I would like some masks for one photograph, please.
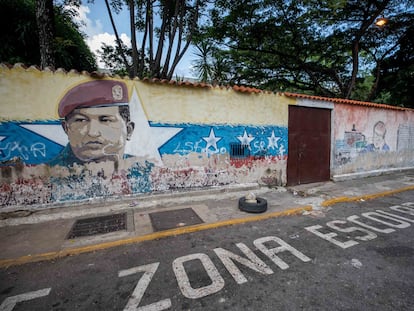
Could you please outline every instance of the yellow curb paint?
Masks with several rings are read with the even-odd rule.
[[[282,211],[242,218],[233,219],[212,223],[196,225],[168,230],[120,240],[76,248],[69,248],[61,251],[45,253],[34,255],[23,256],[15,259],[8,259],[0,260],[0,268],[20,265],[28,263],[57,259],[60,258],[90,252],[107,249],[119,246],[153,240],[190,233],[217,228],[222,227],[269,219],[278,217],[295,215],[303,213],[305,211],[311,211],[313,206],[303,206]]]
[[[0,260],[0,268],[20,265],[29,263],[56,259],[69,256],[111,248],[124,245],[159,239],[189,233],[245,223],[285,216],[297,215],[305,211],[311,211],[313,206],[303,206],[282,211],[242,218],[231,219],[214,223],[203,224],[179,228],[154,233],[111,242],[107,242],[93,245],[76,248],[71,248],[56,252],[52,252],[34,255],[23,256],[16,259],[6,259]],[[327,200],[321,203],[321,206],[326,207],[339,203],[371,200],[377,198],[392,195],[406,191],[414,190],[414,185],[402,188],[373,194],[351,197],[340,197]]]
[[[321,206],[326,207],[334,205],[338,203],[354,202],[359,201],[365,201],[375,199],[381,197],[393,195],[402,192],[407,191],[414,190],[414,184],[413,186],[409,186],[393,190],[386,191],[373,194],[364,195],[352,197],[340,197],[327,200],[321,203]]]

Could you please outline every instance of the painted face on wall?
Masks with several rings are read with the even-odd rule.
[[[79,108],[74,110],[66,119],[63,123],[63,127],[69,139],[70,146],[75,156],[83,162],[117,161],[123,157],[126,141],[130,139],[134,128],[134,124],[125,120],[121,115],[118,106],[109,106],[107,107],[99,107]]]
[[[384,123],[382,121],[378,121],[374,126],[373,131],[373,143],[375,148],[378,149],[382,149],[385,143],[386,128]]]

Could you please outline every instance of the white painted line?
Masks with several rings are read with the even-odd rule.
[[[51,288],[47,288],[39,290],[25,293],[19,295],[13,296],[6,298],[0,306],[0,311],[11,311],[15,307],[17,303],[25,301],[31,300],[49,295]]]

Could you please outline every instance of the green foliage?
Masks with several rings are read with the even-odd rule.
[[[37,29],[35,14],[35,0],[16,0],[12,1],[4,0],[0,0],[0,26],[1,28],[0,39],[2,43],[0,46],[0,62],[13,64],[19,62],[29,65],[39,65],[40,61],[39,43]],[[78,27],[71,19],[73,12],[64,10],[64,6],[55,6],[55,28],[56,32],[54,42],[56,62],[56,67],[60,67],[68,70],[75,69],[79,71],[85,70],[90,71],[96,70],[96,61],[92,53],[84,41],[84,37],[80,32]],[[78,2],[73,0],[71,3]]]
[[[133,31],[131,35],[131,40],[132,50],[131,57],[124,57],[121,54],[122,67],[129,71],[130,76],[136,75],[139,77],[154,77],[164,79],[172,79],[175,69],[177,65],[184,55],[193,41],[193,37],[199,28],[200,16],[210,0],[181,0],[177,1],[163,0],[156,0],[146,1],[140,0],[134,1],[112,0],[105,0],[109,5],[109,13],[112,17],[112,12],[118,13],[122,10],[134,10],[134,14],[130,15],[129,23]],[[119,63],[113,63],[117,56],[111,53],[120,53],[124,50],[123,46],[111,51],[107,46],[102,49],[101,53],[107,66],[111,69],[118,69],[114,65],[118,66]],[[116,36],[116,25],[112,23],[113,28]]]
[[[4,62],[13,64],[17,62],[21,62],[29,64],[38,64],[40,61],[40,55],[38,45],[38,37],[36,31],[37,28],[36,23],[34,1],[30,0],[11,1],[5,0],[0,0],[0,30],[1,28],[0,37],[0,62]]]
[[[334,97],[350,98],[362,100],[388,99],[387,103],[409,106],[414,106],[412,99],[412,77],[413,73],[412,60],[402,60],[403,56],[414,55],[413,51],[406,41],[413,36],[409,29],[414,23],[414,2],[410,0],[374,0],[370,1],[348,0],[286,0],[282,1],[266,0],[216,0],[209,13],[210,22],[205,24],[197,38],[198,46],[207,42],[211,46],[202,48],[213,51],[208,62],[203,59],[204,55],[199,55],[195,65],[201,78],[205,79],[213,71],[215,60],[225,60],[224,83],[237,83],[277,91],[287,91]],[[385,15],[390,22],[382,27],[375,26],[376,19]],[[398,83],[389,83],[393,79],[398,79]],[[393,94],[389,98],[383,94]]]
[[[55,45],[56,61],[57,67],[61,67],[67,69],[75,69],[80,71],[84,70],[89,71],[93,71],[97,69],[95,56],[92,53],[84,40],[84,37],[81,33],[78,27],[71,18],[70,14],[65,11],[63,7],[56,7],[57,14],[55,14],[55,30],[56,28]]]
[[[393,55],[384,59],[381,69],[381,73],[379,82],[377,99],[387,103],[391,101],[385,101],[387,94],[389,94],[393,103],[400,106],[409,107],[414,108],[414,26],[411,22],[410,26],[405,35],[400,41],[400,49]]]
[[[99,55],[100,55],[102,60],[111,71],[112,72],[121,76],[126,76],[129,74],[127,69],[125,68],[123,60],[120,51],[120,47],[116,45],[116,47],[102,43],[101,50],[98,51]],[[121,48],[122,48],[124,53],[128,59],[131,59],[132,51],[131,49],[128,49],[126,45],[122,43]]]

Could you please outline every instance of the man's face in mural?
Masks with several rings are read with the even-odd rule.
[[[381,149],[383,146],[385,142],[384,137],[380,135],[376,134],[375,134],[373,138],[373,143],[375,148],[377,149]]]
[[[376,149],[382,149],[385,143],[386,128],[385,125],[382,121],[380,121],[376,123],[373,130],[373,144]]]
[[[93,161],[97,162],[109,160],[116,161],[123,158],[126,141],[130,139],[134,128],[134,123],[129,121],[129,111],[127,106],[120,107],[118,106],[109,106],[107,107],[99,107],[79,108],[72,111],[65,119],[63,123],[63,127],[68,136],[70,146],[75,156],[79,159],[85,162],[89,162]]]

